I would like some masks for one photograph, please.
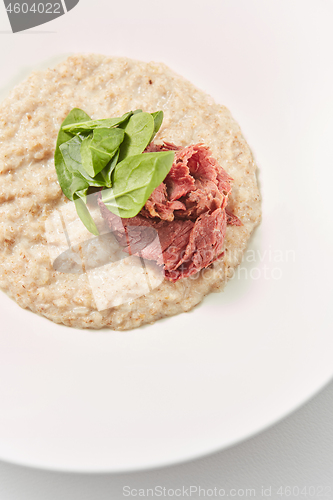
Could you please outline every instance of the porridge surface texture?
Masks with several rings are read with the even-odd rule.
[[[164,65],[96,55],[79,55],[70,57],[53,69],[35,73],[15,88],[0,106],[0,287],[22,307],[45,316],[52,321],[79,328],[94,328],[131,329],[167,316],[190,310],[210,292],[222,290],[241,260],[251,233],[260,220],[260,199],[256,177],[256,167],[250,150],[242,135],[239,127],[225,107],[215,103],[213,99]],[[213,155],[233,179],[229,208],[241,219],[243,226],[227,226],[224,256],[208,268],[193,276],[174,283],[164,280],[155,288],[141,296],[107,309],[98,310],[87,272],[62,272],[54,264],[47,234],[47,227],[54,214],[63,213],[74,220],[72,203],[65,198],[58,183],[53,157],[59,126],[73,107],[81,108],[94,119],[116,116],[138,108],[148,112],[163,110],[164,120],[155,142],[167,141],[183,147],[202,142],[211,149]],[[106,244],[112,249],[112,235],[104,235],[99,246],[104,252]],[[73,243],[73,253],[78,252],[84,233],[84,229]],[[92,252],[98,247],[95,239]]]

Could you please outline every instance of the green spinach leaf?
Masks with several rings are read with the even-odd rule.
[[[121,162],[117,164],[112,176],[113,189],[104,189],[102,192],[102,200],[109,210],[122,218],[129,218],[137,215],[153,191],[164,179],[170,170],[174,159],[174,151],[166,151],[168,152],[146,153],[128,157]]]
[[[91,133],[82,140],[80,144],[80,160],[82,165],[84,169],[88,175],[93,177],[94,176],[93,172],[92,159],[92,154],[90,149],[90,145],[92,141],[93,137],[93,134]]]
[[[78,177],[87,182],[89,186],[96,187],[101,187],[106,185],[103,180],[103,178],[94,178],[89,175],[85,170],[82,165],[81,152],[81,146],[84,141],[78,136],[74,136],[68,141],[60,146],[60,150],[63,156],[64,161],[66,166],[68,170],[73,176]]]
[[[73,120],[73,123],[67,122],[63,128],[64,131],[74,134],[89,132],[95,129],[100,128],[112,128],[126,121],[134,112],[129,112],[119,117],[110,118],[97,120],[91,120],[88,116],[89,120],[81,120],[79,123]]]
[[[88,231],[97,236],[99,235],[99,232],[93,219],[85,203],[81,198],[76,195],[74,195],[74,201],[77,213],[79,217],[85,226],[88,230]]]
[[[83,168],[91,177],[95,177],[100,172],[101,172],[114,156],[124,138],[124,130],[120,128],[106,129],[108,128],[102,128],[98,129],[94,129],[93,136],[90,135],[84,139],[81,145],[81,156]]]
[[[163,120],[163,112],[159,111],[155,113],[143,113],[141,109],[126,113],[121,117],[99,120],[93,120],[82,110],[74,108],[68,115],[62,124],[58,136],[54,159],[59,182],[64,193],[69,199],[74,201],[78,215],[88,230],[98,236],[98,231],[87,206],[87,196],[91,188],[98,187],[103,187],[102,198],[108,209],[124,218],[134,217],[140,211],[154,189],[164,180],[172,165],[174,158],[174,151],[141,154],[157,133]]]
[[[164,115],[162,110],[160,111],[159,111],[152,113],[151,114],[154,120],[154,128],[152,136],[149,142],[151,142],[152,141],[159,130],[161,126],[163,119]]]
[[[142,153],[149,143],[154,131],[154,119],[150,113],[143,112],[132,115],[124,127],[125,135],[124,139],[120,147],[120,151],[119,160],[120,162],[127,157],[133,156]]]
[[[110,162],[108,164],[100,173],[95,176],[95,180],[100,182],[100,186],[105,186],[109,188],[112,186],[111,177],[111,175],[118,161],[119,155],[119,147],[114,156]]]
[[[78,176],[74,176],[70,187],[70,191],[74,199],[74,195],[76,192],[76,194],[84,192],[86,193],[89,187],[89,183],[84,179],[83,178]],[[78,196],[82,197],[82,194]]]
[[[71,183],[73,179],[73,174],[69,172],[67,168],[61,152],[59,147],[64,143],[68,141],[72,138],[72,134],[68,133],[61,128],[69,123],[81,122],[84,120],[89,120],[90,118],[85,112],[75,107],[67,116],[63,122],[59,131],[56,146],[54,158],[56,172],[60,186],[65,195],[68,199],[73,200],[72,194],[70,189]]]
[[[80,169],[82,169],[82,164],[80,150],[82,139],[76,136],[75,136],[60,146],[60,150],[67,168],[72,174],[80,173]]]

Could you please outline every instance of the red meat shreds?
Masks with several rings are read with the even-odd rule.
[[[175,150],[173,151],[181,150],[182,148],[177,146],[172,143],[166,142],[164,141],[162,145],[158,145],[152,142],[148,145],[144,152],[153,152],[166,151]]]
[[[150,217],[159,217],[164,220],[172,221],[174,218],[174,210],[186,210],[185,206],[182,202],[178,201],[169,201],[167,194],[166,185],[162,182],[154,191],[150,198],[147,201],[144,207],[141,212],[143,216]]]
[[[167,177],[154,191],[138,215],[132,218],[122,219],[109,211],[102,202],[100,193],[98,199],[102,215],[115,235],[119,243],[129,254],[136,255],[149,260],[153,260],[164,267],[165,278],[173,282],[196,273],[209,265],[222,256],[227,224],[237,226],[242,225],[241,221],[226,208],[231,190],[231,178],[211,155],[210,150],[201,144],[180,148],[171,143],[160,145],[151,143],[145,151],[152,152],[175,150],[175,160]]]
[[[237,226],[241,226],[243,225],[239,218],[233,214],[226,208],[225,210],[227,219],[227,224],[230,225]]]
[[[146,151],[152,152],[170,150],[175,150],[175,159],[170,171],[162,184],[155,190],[147,201],[143,212],[143,216],[159,217],[164,220],[172,221],[174,217],[194,220],[203,213],[225,207],[227,203],[227,198],[231,190],[231,178],[211,155],[210,150],[202,144],[192,145],[181,149],[169,142],[162,145],[156,145],[151,143]],[[170,202],[175,202],[179,200],[178,204],[171,205]]]
[[[132,255],[137,255],[148,260],[155,260],[157,264],[164,265],[165,278],[174,282],[183,277],[191,275],[208,266],[222,255],[222,250],[226,229],[226,215],[224,210],[218,209],[211,214],[205,213],[194,222],[190,220],[175,220],[171,222],[159,219],[155,220],[146,218],[140,214],[132,218],[122,219],[108,210],[99,197],[98,201],[103,218],[107,221],[110,228],[125,251]]]
[[[206,213],[198,218],[189,234],[189,239],[185,248],[182,248],[180,260],[172,259],[173,252],[178,258],[178,252],[174,250],[176,247],[174,243],[163,253],[165,276],[169,280],[174,282],[181,278],[190,276],[205,268],[223,255],[223,245],[226,232],[226,216],[225,211],[219,208],[210,214]]]

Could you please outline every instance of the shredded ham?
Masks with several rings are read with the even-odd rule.
[[[238,226],[242,225],[241,221],[227,209],[228,197],[231,191],[231,178],[211,155],[210,150],[201,143],[182,148],[166,142],[162,145],[150,144],[145,152],[175,150],[174,162],[169,173],[165,179],[154,191],[138,215],[132,218],[122,219],[109,211],[99,198],[101,212],[120,243],[129,254],[138,255],[149,260],[155,260],[158,264],[163,265],[166,279],[174,282],[181,278],[188,277],[211,264],[223,255],[223,246],[227,224]]]

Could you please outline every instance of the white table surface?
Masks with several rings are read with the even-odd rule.
[[[284,498],[298,498],[303,499],[314,498],[333,499],[333,381],[328,386],[304,406],[279,423],[256,436],[234,447],[204,458],[172,467],[140,472],[121,474],[78,474],[58,473],[26,468],[6,463],[0,461],[0,500],[114,500],[136,497],[123,495],[123,488],[127,487],[136,490],[160,487],[174,490],[195,486],[202,489],[201,497],[194,492],[190,498],[204,498],[203,491],[222,487],[231,498],[246,498],[246,489],[255,489],[256,498],[263,498],[262,486],[273,500]],[[297,495],[285,496],[280,496],[278,492],[280,487],[288,494],[288,487],[307,488],[306,495]],[[177,498],[171,496],[154,496],[149,498]],[[315,488],[316,496],[312,496],[311,486]],[[183,494],[178,498],[188,498]]]

